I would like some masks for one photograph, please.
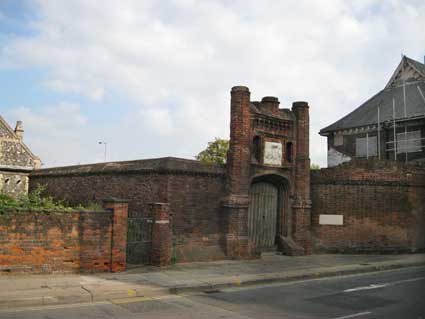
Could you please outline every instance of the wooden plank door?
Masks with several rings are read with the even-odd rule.
[[[270,248],[274,246],[275,242],[277,223],[278,199],[278,188],[272,184],[263,182],[253,183],[250,189],[250,203],[248,213],[248,232],[250,240],[259,248]]]

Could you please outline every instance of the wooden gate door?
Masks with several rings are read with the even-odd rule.
[[[259,182],[251,185],[250,192],[250,201],[248,213],[248,232],[250,240],[255,244],[257,248],[270,248],[275,245],[275,241],[277,226],[278,196],[278,188],[272,184],[263,182]]]

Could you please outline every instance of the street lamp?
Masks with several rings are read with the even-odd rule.
[[[101,141],[100,141],[97,143],[101,145],[102,143],[104,146],[104,160],[106,163],[107,157],[107,142]]]

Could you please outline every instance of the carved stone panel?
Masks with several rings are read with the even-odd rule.
[[[264,164],[269,165],[279,165],[279,167],[282,163],[282,145],[281,143],[273,142],[265,142],[264,159]]]

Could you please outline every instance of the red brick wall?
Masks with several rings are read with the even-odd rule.
[[[112,197],[128,199],[129,207],[129,217],[150,217],[149,203],[156,202],[169,203],[173,233],[173,256],[177,262],[200,261],[225,258],[220,244],[221,216],[221,203],[225,193],[225,179],[224,174],[205,174],[193,173],[189,172],[166,172],[151,174],[136,173],[76,175],[32,175],[30,179],[30,188],[34,188],[39,184],[46,187],[46,194],[53,196],[58,199],[63,199],[70,204],[86,203],[91,201],[99,202],[104,198]]]
[[[59,212],[9,211],[0,215],[0,273],[28,272],[33,273],[76,272],[81,270],[90,271],[119,271],[125,269],[125,251],[126,243],[125,238],[111,243],[112,228],[114,227],[114,238],[123,234],[126,236],[126,213],[126,207],[117,217],[113,210],[93,212]],[[120,218],[125,220],[124,229],[119,224]],[[124,252],[124,264],[122,264],[122,252]]]
[[[56,213],[34,212],[7,212],[0,215],[0,236],[1,240],[0,249],[0,265],[2,272],[13,272],[21,270],[31,272],[40,272],[77,271],[80,267],[80,231],[79,226],[80,212]]]
[[[168,185],[168,202],[170,206],[170,212],[172,219],[172,225],[174,236],[174,257],[176,257],[178,262],[211,260],[216,259],[223,259],[224,255],[220,245],[220,235],[222,231],[221,209],[222,199],[225,194],[225,181],[224,176],[175,175],[170,175]]]
[[[413,251],[425,249],[425,167],[399,164],[393,162],[365,161],[358,161],[344,164],[338,167],[324,169],[312,173],[312,231],[314,242],[314,247],[317,252],[362,252]],[[319,225],[319,214],[330,214],[343,215],[344,222],[343,226],[333,225]]]

